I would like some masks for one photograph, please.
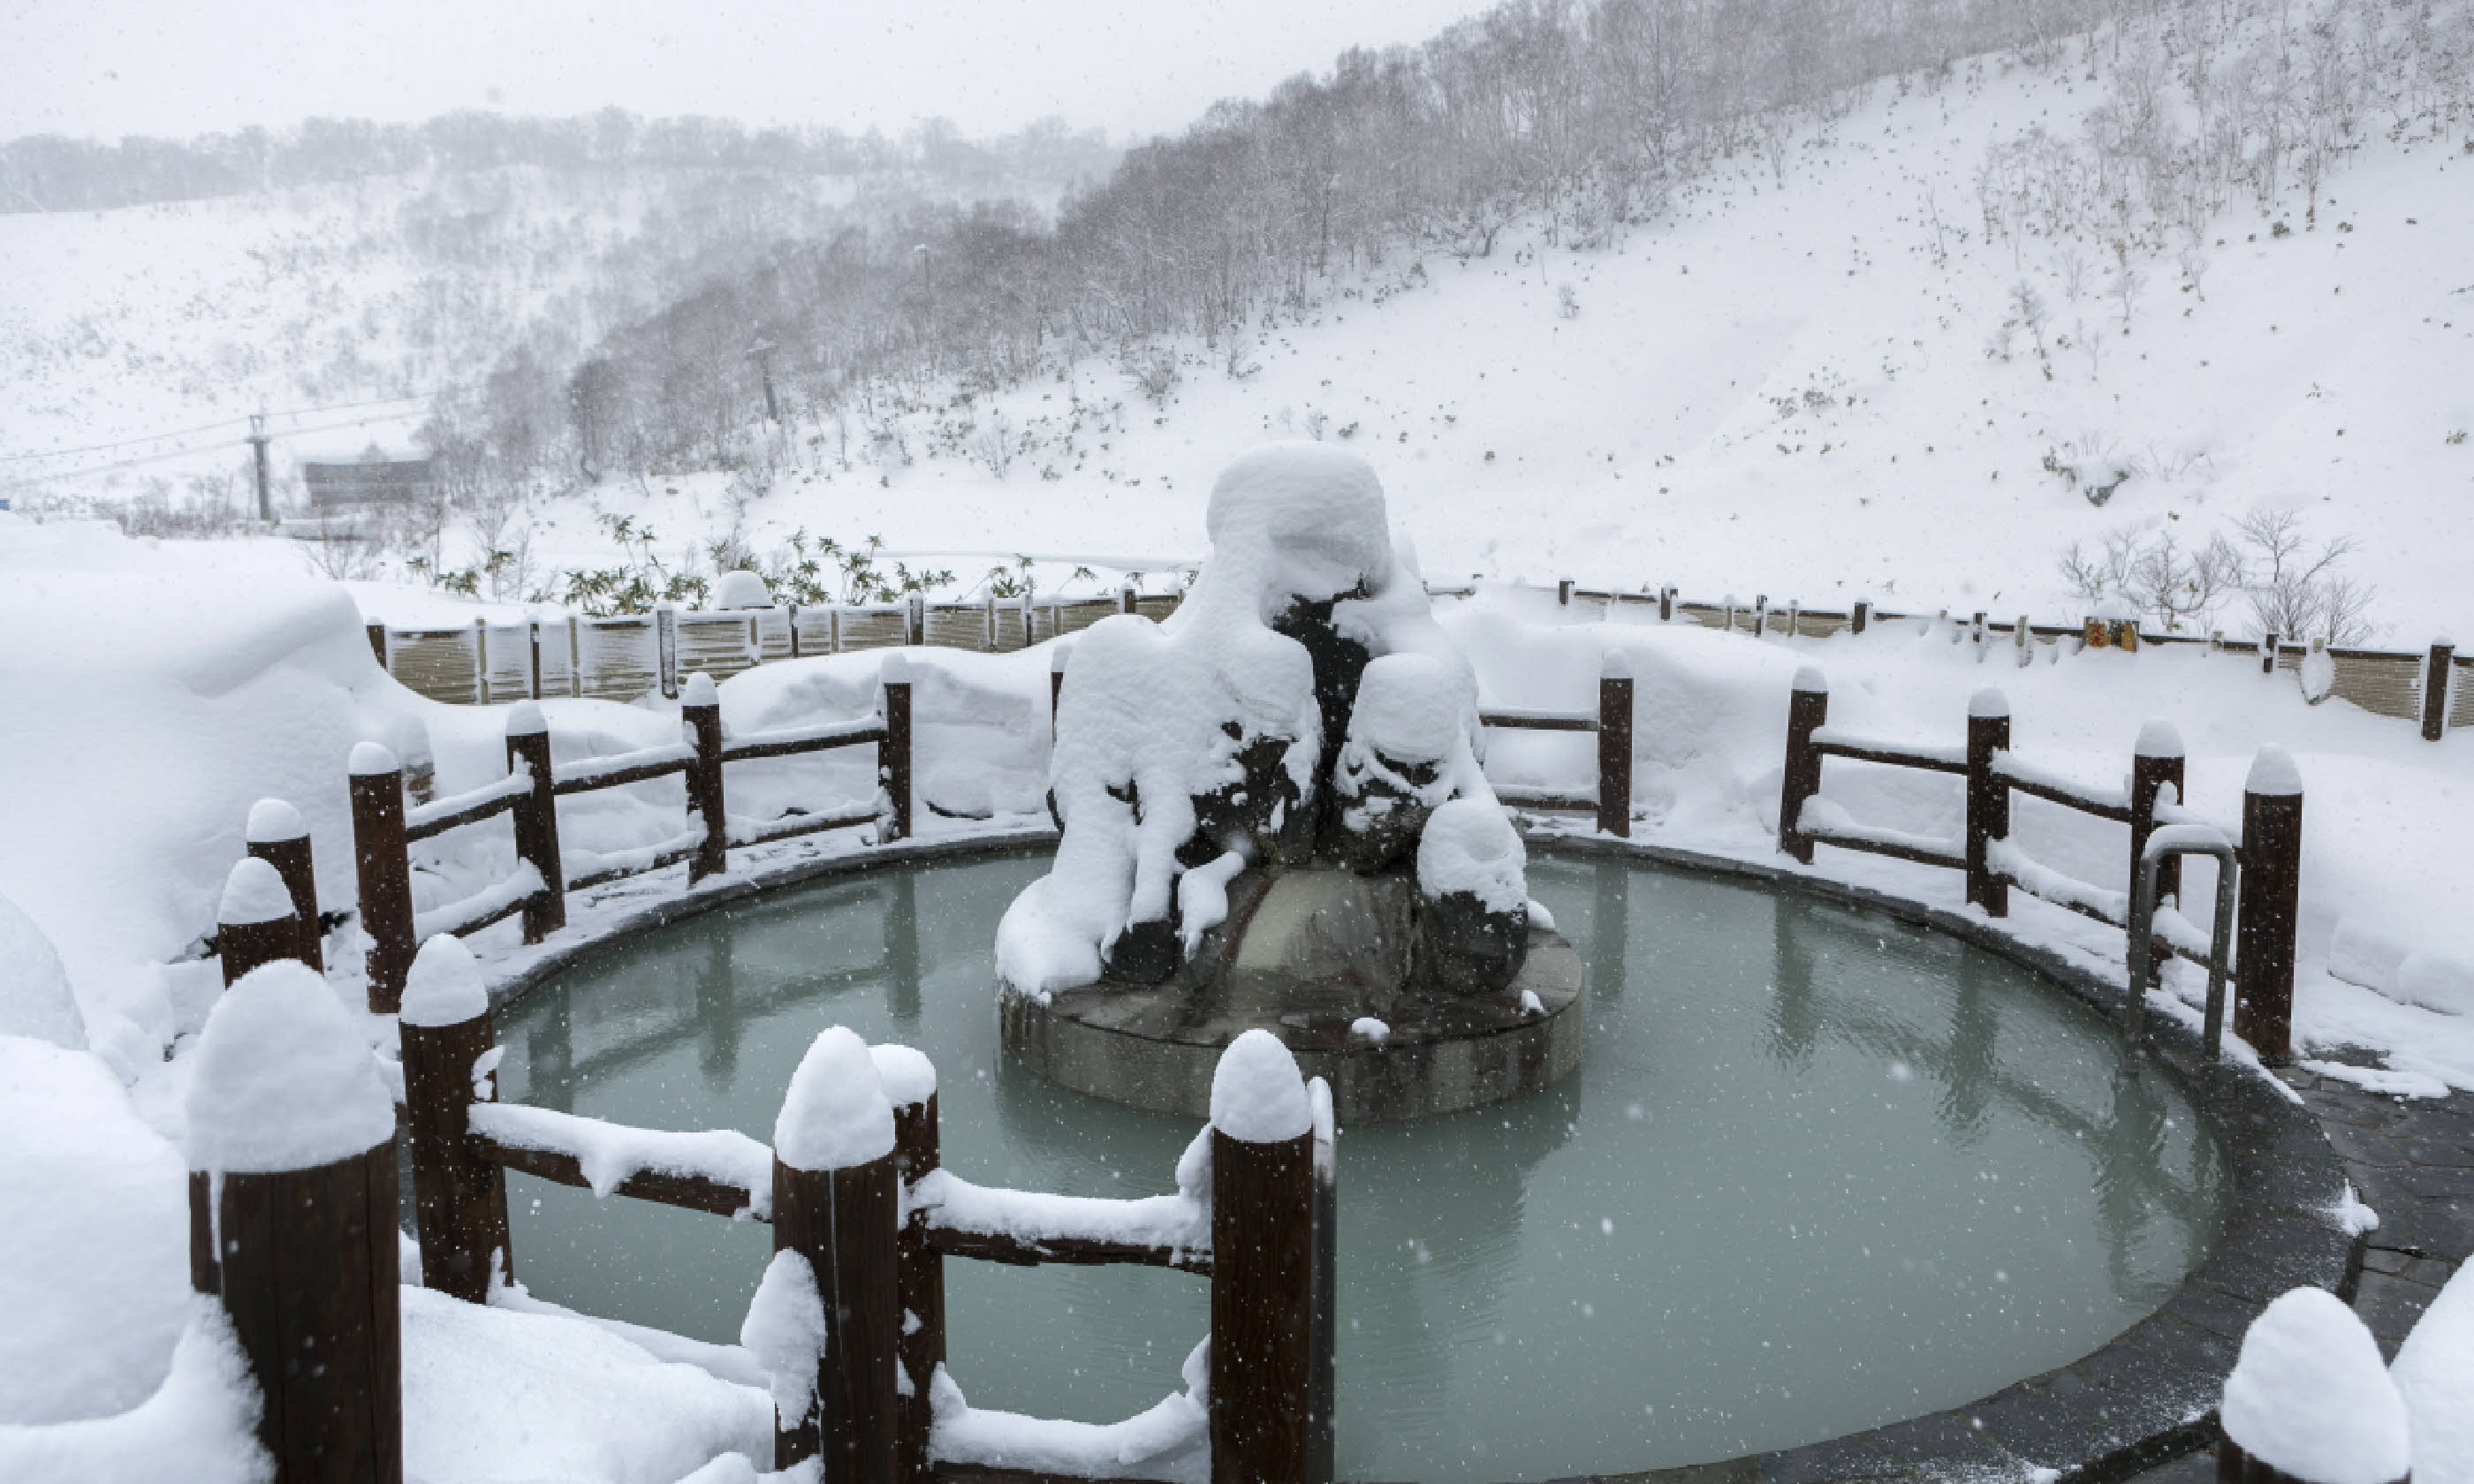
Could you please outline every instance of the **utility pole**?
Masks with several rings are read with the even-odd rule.
[[[254,447],[257,519],[262,523],[272,523],[273,518],[270,500],[267,447],[270,436],[265,431],[266,415],[261,412],[250,416],[251,431],[247,440]]]
[[[770,370],[770,354],[776,347],[775,343],[765,339],[759,339],[746,354],[757,361],[761,374],[768,421],[779,423],[780,418],[774,384]]]

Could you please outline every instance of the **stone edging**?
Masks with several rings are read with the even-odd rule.
[[[2304,1283],[2349,1295],[2362,1266],[2362,1240],[2333,1226],[2330,1215],[2349,1188],[2341,1164],[2314,1115],[2251,1069],[2206,1060],[2196,1033],[2171,1017],[2147,1017],[2148,1057],[2178,1081],[2211,1124],[2230,1165],[2231,1202],[2211,1253],[2165,1305],[2088,1356],[1960,1406],[1824,1442],[1711,1464],[1588,1477],[1595,1484],[1818,1484],[1824,1480],[2025,1478],[2048,1472],[2095,1484],[2117,1480],[2212,1441],[2216,1406],[2245,1328],[2270,1300]],[[785,862],[591,923],[581,940],[538,956],[490,989],[494,1004],[513,999],[565,969],[651,928],[784,888],[875,869],[1045,850],[1055,844],[1054,829],[1029,828],[886,846]],[[2109,1019],[2118,1016],[2123,993],[2091,969],[1957,912],[1825,877],[1717,855],[1593,836],[1529,831],[1530,846],[1550,855],[1636,859],[1793,890],[1951,935],[2026,967]]]

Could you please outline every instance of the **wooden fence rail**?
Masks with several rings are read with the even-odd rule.
[[[912,829],[911,682],[897,656],[885,661],[877,717],[733,739],[722,730],[716,688],[706,673],[691,676],[681,705],[684,742],[561,766],[552,763],[549,732],[539,706],[527,700],[509,710],[506,778],[407,810],[399,760],[376,742],[359,744],[351,757],[352,799],[362,927],[367,939],[368,1005],[373,1013],[395,1013],[418,944],[437,932],[469,933],[521,912],[525,943],[537,943],[566,924],[566,894],[689,860],[691,883],[726,871],[729,849],[874,823],[884,843],[907,838]],[[726,764],[865,745],[877,748],[882,806],[839,814],[793,814],[734,832],[727,814]],[[673,776],[686,774],[691,830],[666,844],[634,852],[569,882],[565,879],[556,804],[560,798]],[[410,845],[503,815],[511,815],[519,871],[461,901],[417,915],[412,908]]]
[[[2010,795],[2016,791],[2129,827],[2128,879],[2135,885],[2150,839],[2159,825],[2195,825],[2228,832],[2182,805],[2185,759],[2179,734],[2168,724],[2150,721],[2138,735],[2127,792],[2092,788],[2037,769],[2010,752],[2010,707],[2000,690],[1982,689],[1972,699],[1963,747],[1909,745],[1852,737],[1828,728],[1828,682],[1816,666],[1802,667],[1790,694],[1778,829],[1779,850],[1807,865],[1818,843],[1964,872],[1967,900],[1997,919],[2007,915],[2010,887],[2127,932],[2132,918],[2130,896],[2069,877],[2031,859],[2011,838]],[[2290,1060],[2294,944],[2298,923],[2301,787],[2281,749],[2263,748],[2246,787],[2237,857],[2241,865],[2235,953],[2236,1031],[2273,1065]],[[1957,840],[1930,838],[1856,823],[1820,796],[1825,756],[1959,776],[1966,785],[1963,832]],[[2159,908],[2151,948],[2205,964],[2213,942],[2175,911]],[[2158,872],[2160,899],[2180,890],[2178,863]],[[2126,963],[2154,961],[2126,949]]]

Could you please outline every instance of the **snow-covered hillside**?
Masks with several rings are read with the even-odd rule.
[[[1087,362],[1072,377],[880,423],[899,439],[871,441],[856,424],[795,427],[783,443],[789,465],[745,515],[756,545],[799,526],[916,552],[1197,553],[1209,478],[1238,448],[1268,436],[1338,439],[1375,460],[1433,574],[1552,578],[1840,604],[1854,597],[2074,620],[2087,610],[2056,569],[2063,550],[2129,527],[2172,533],[2188,549],[2255,508],[2294,510],[2312,539],[2356,539],[2349,570],[2378,586],[2370,615],[2387,642],[2412,647],[2464,622],[2463,565],[2474,533],[2474,153],[2362,133],[2306,223],[2301,199],[2267,217],[2244,202],[2210,221],[2199,246],[2132,251],[2125,267],[2093,239],[1988,234],[1977,180],[1989,147],[2037,131],[2074,140],[2102,90],[2074,47],[2070,65],[2038,70],[1992,58],[1961,64],[1938,89],[1894,82],[1771,161],[1750,156],[1677,194],[1667,214],[1611,251],[1573,251],[1516,227],[1483,259],[1406,254],[1298,326],[1261,332],[1229,375],[1225,352],[1189,346],[1174,391],[1148,401],[1132,374]],[[716,474],[585,491],[597,508],[639,515],[668,537],[728,525],[727,481]],[[1001,414],[1015,453],[1001,479],[982,447]],[[2248,615],[2238,600],[2213,616],[2239,634]],[[2017,323],[2023,283],[2042,309],[2039,323]]]

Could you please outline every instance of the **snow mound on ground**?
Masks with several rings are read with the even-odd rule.
[[[1461,892],[1475,895],[1491,913],[1522,911],[1528,899],[1525,875],[1525,849],[1500,804],[1490,799],[1464,798],[1447,802],[1435,811],[1420,838],[1416,859],[1419,892],[1429,898]]]
[[[836,1025],[818,1034],[794,1072],[776,1123],[774,1145],[783,1163],[809,1172],[855,1167],[890,1154],[894,1146],[893,1113],[866,1042],[849,1028]]]
[[[2441,949],[2427,949],[2411,953],[2399,962],[2395,975],[2396,997],[2408,1003],[2451,1016],[2474,1017],[2474,956],[2463,956]]]
[[[2474,1484],[2474,1264],[2466,1264],[2451,1279],[2402,1345],[2389,1372],[2408,1411],[2414,1476],[2418,1484]]]
[[[581,1319],[466,1304],[416,1285],[401,1288],[405,1474],[407,1479],[452,1480],[459,1484],[509,1484],[548,1479],[593,1480],[596,1484],[669,1484],[726,1451],[770,1458],[773,1429],[770,1401],[764,1390],[721,1380],[690,1364],[659,1361],[639,1347]]]
[[[186,1173],[176,1149],[140,1120],[117,1076],[93,1054],[0,1034],[0,1424],[46,1424],[105,1416],[136,1407],[158,1386],[187,1317]],[[76,1477],[16,1472],[0,1467],[0,1478]]]
[[[85,1026],[68,978],[50,942],[33,921],[4,897],[0,897],[0,1036],[29,1037],[77,1051],[86,1047]]]
[[[439,932],[423,944],[407,972],[399,1017],[400,1023],[421,1027],[443,1027],[461,1024],[487,1013],[489,1002],[484,974],[469,947],[453,934]]]
[[[2245,1453],[2287,1473],[2322,1484],[2389,1484],[2410,1472],[2407,1412],[2367,1328],[2342,1302],[2321,1288],[2304,1287],[2290,1291],[2270,1304],[2250,1326],[2224,1389],[2220,1414],[2225,1432]]]
[[[228,991],[208,1017],[198,1045],[186,1101],[189,1167],[213,1171],[258,1172],[309,1169],[353,1157],[395,1137],[395,1107],[377,1072],[368,1044],[344,1013],[333,993],[317,973],[297,961],[283,960],[254,969]]]
[[[188,1322],[173,1351],[169,1372],[155,1394],[125,1413],[91,1420],[35,1426],[0,1424],[0,1478],[18,1480],[77,1480],[81,1484],[152,1484],[174,1478],[188,1484],[258,1484],[272,1475],[272,1464],[255,1435],[262,1400],[219,1302],[192,1295],[186,1304]]]
[[[1300,1072],[1290,1050],[1269,1031],[1255,1027],[1239,1035],[1223,1054],[1215,1069],[1210,1097],[1210,1125],[1227,1136],[1247,1143],[1276,1143],[1299,1137],[1312,1130],[1311,1106]]]

